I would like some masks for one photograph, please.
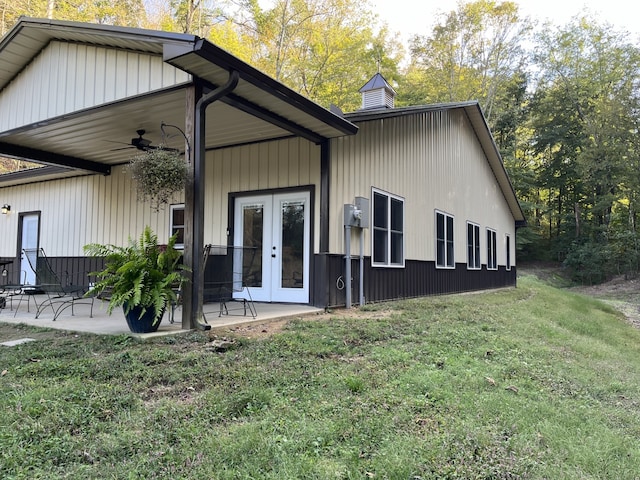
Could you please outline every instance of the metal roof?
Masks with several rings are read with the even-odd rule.
[[[386,80],[380,73],[376,73],[364,86],[360,88],[359,92],[361,93],[372,90],[383,88],[392,92],[395,94],[396,92]]]
[[[231,69],[240,74],[239,84],[231,94],[207,108],[206,149],[212,149],[295,136],[300,136],[315,142],[357,132],[357,126],[297,93],[206,40],[192,35],[46,19],[22,18],[0,42],[0,94],[52,40],[119,49],[162,56],[166,62],[202,80],[206,89],[212,89],[226,82]],[[160,122],[176,125],[184,129],[186,114],[186,91],[193,83],[188,82],[134,97],[99,105],[6,131],[0,131],[0,155],[35,160],[56,166],[55,175],[62,176],[99,172],[103,167],[127,162],[133,151],[116,149],[112,142],[128,142],[138,129],[144,129],[146,138],[157,144],[161,141]],[[33,170],[30,174],[0,176],[0,185],[9,185],[34,181],[36,175],[52,174],[51,168]],[[179,148],[185,141],[178,137],[173,146]],[[60,173],[60,165],[68,167]]]

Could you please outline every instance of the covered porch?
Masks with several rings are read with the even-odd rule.
[[[243,184],[236,187],[241,193],[278,187],[315,189],[318,240],[309,241],[310,254],[328,251],[329,139],[356,133],[358,128],[341,116],[314,103],[202,38],[189,35],[52,20],[23,18],[0,43],[0,61],[5,68],[0,74],[0,156],[37,161],[45,167],[1,176],[0,188],[8,187],[3,201],[11,205],[11,214],[3,218],[6,237],[0,243],[0,260],[9,261],[7,283],[20,283],[20,253],[24,246],[25,218],[34,217],[34,242],[66,265],[61,269],[76,272],[93,269],[71,268],[83,263],[82,245],[90,242],[122,244],[149,220],[149,214],[127,198],[129,194],[123,183],[92,180],[113,177],[123,172],[132,153],[161,145],[184,152],[192,174],[184,192],[184,259],[191,272],[189,286],[184,292],[184,311],[179,323],[184,330],[207,326],[202,322],[204,267],[199,260],[205,242],[232,243],[224,216],[210,214],[213,202],[205,197],[205,185],[218,185],[217,179],[238,183],[240,162],[235,156],[230,167],[207,177],[205,157],[232,148],[251,148],[299,139],[319,152],[318,178],[281,182],[284,173],[268,173],[270,184],[266,187]],[[44,194],[50,180],[65,181],[60,202]],[[320,266],[304,278],[309,283],[325,278]],[[262,171],[265,162],[252,155],[251,171]],[[72,226],[62,235],[53,233],[64,218]],[[209,220],[214,235],[205,236],[205,214]],[[82,181],[82,193],[71,190]],[[325,299],[315,299],[315,305],[327,305]],[[310,160],[300,154],[307,171]],[[66,205],[62,212],[53,205]],[[275,157],[283,157],[276,149]]]

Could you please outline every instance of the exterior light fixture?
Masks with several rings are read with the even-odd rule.
[[[1,209],[2,214],[7,214],[9,213],[11,209],[10,205],[6,204],[4,204]]]

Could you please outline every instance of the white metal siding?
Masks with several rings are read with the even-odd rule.
[[[161,56],[64,42],[53,41],[0,93],[0,131],[9,130],[61,115],[134,96],[189,81],[189,75],[184,72],[164,63]]]
[[[149,225],[158,235],[161,242],[166,242],[169,235],[169,208],[156,212],[147,204],[139,202],[125,166],[114,167],[110,176],[94,175],[0,188],[1,202],[11,204],[11,214],[0,216],[0,256],[11,257],[16,255],[19,212],[40,211],[40,243],[49,256],[82,256],[84,244],[96,242],[125,245],[129,237],[138,238],[145,225]],[[280,141],[219,150],[207,153],[205,201],[205,243],[226,244],[226,235],[229,192],[239,192],[316,184],[316,194],[319,195],[320,161],[320,148],[301,138]],[[316,195],[315,222],[316,240],[319,234],[319,202]],[[175,198],[175,203],[183,203],[183,196]]]
[[[111,176],[106,177],[97,175],[71,178],[4,188],[0,190],[11,206],[11,214],[1,216],[0,222],[3,233],[0,245],[0,256],[10,257],[16,255],[19,212],[41,211],[40,224],[40,244],[49,256],[83,256],[83,245],[94,242],[124,245],[129,237],[136,238],[147,224],[159,233],[160,238],[165,242],[168,235],[168,211],[157,214],[147,205],[137,201],[136,194],[131,185],[130,178],[123,167],[115,167]]]
[[[205,210],[207,218],[205,224],[205,242],[216,244],[227,244],[226,234],[228,211],[228,193],[233,193],[275,189],[303,185],[316,185],[314,237],[314,247],[317,252],[319,233],[319,194],[320,172],[320,147],[302,139],[297,138],[287,140],[243,146],[219,150],[209,153],[207,157]]]
[[[453,110],[415,114],[359,123],[360,130],[357,135],[332,140],[330,219],[330,252],[343,252],[343,205],[354,201],[355,195],[371,199],[371,186],[405,198],[405,258],[415,260],[435,260],[435,209],[454,215],[455,263],[466,263],[466,222],[470,221],[496,230],[499,239],[511,234],[512,264],[515,265],[515,222],[472,128],[463,112]],[[506,251],[498,241],[498,265],[506,265]],[[370,231],[365,229],[365,243],[366,255],[370,254]],[[481,244],[481,262],[486,263],[486,239]],[[357,252],[358,243],[354,234],[352,254]]]

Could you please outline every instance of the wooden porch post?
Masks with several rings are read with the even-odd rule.
[[[196,104],[202,96],[203,89],[201,82],[194,78],[194,84],[186,89],[185,110],[185,133],[189,146],[189,156],[190,180],[185,187],[185,219],[184,242],[184,262],[189,268],[188,281],[183,288],[182,315],[182,329],[192,329],[197,327],[202,317],[203,291],[202,282],[192,276],[194,271],[199,273],[199,269],[194,267],[195,262],[202,262],[202,253],[195,251],[194,247],[198,244],[194,236],[196,222],[203,222],[203,218],[196,218],[195,205],[199,200],[195,198],[197,191],[204,192],[204,178],[197,178],[195,162],[196,157],[195,152],[198,147],[195,143],[195,120]],[[196,182],[201,182],[200,189],[196,188]],[[194,303],[194,296],[199,299]],[[197,230],[202,231],[202,227]],[[194,310],[194,305],[198,306]]]

